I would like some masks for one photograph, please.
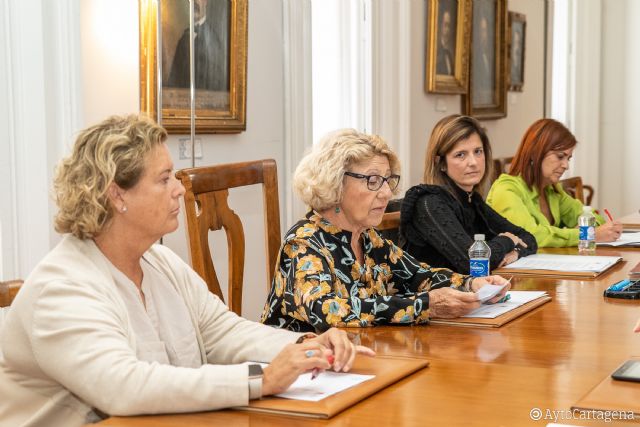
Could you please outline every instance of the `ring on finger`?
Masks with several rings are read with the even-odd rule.
[[[310,358],[314,356],[314,351],[312,350],[309,350],[305,351],[305,356],[308,358]]]

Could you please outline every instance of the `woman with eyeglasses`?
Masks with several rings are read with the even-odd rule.
[[[472,117],[460,115],[450,115],[440,120],[432,131],[426,151],[423,184],[416,185],[407,191],[402,204],[399,244],[421,261],[454,269],[468,274],[470,268],[468,250],[473,243],[475,234],[484,234],[491,251],[490,268],[496,268],[511,263],[522,257],[536,252],[537,246],[535,239],[530,233],[508,221],[485,203],[482,196],[490,179],[492,159],[489,139],[478,121]]]
[[[400,165],[397,157],[380,137],[357,132],[352,129],[344,129],[326,135],[301,162],[294,175],[294,188],[311,210],[304,219],[295,224],[286,234],[281,248],[273,282],[261,319],[266,324],[301,332],[323,331],[333,326],[346,327],[363,327],[384,324],[416,324],[428,322],[429,316],[453,318],[467,313],[481,305],[474,292],[486,284],[507,284],[506,280],[498,276],[473,279],[443,268],[433,268],[418,261],[388,240],[383,239],[375,228],[381,221],[388,202],[398,189]],[[507,290],[507,286],[494,302],[503,297]]]

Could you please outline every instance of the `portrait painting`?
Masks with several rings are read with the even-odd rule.
[[[430,0],[428,14],[429,25],[426,68],[426,91],[434,93],[463,93],[467,91],[468,71],[468,60],[470,17],[470,0]]]
[[[190,59],[190,0],[140,0],[141,58],[141,109],[156,115],[161,110],[161,124],[171,133],[187,133],[190,129],[192,83],[195,90],[194,98],[196,133],[223,133],[240,132],[246,128],[245,120],[247,27],[247,0],[193,0],[193,83]]]
[[[526,24],[526,16],[522,14],[514,12],[509,12],[509,32],[510,36],[509,41],[509,90],[514,91],[522,91],[524,80],[524,71]]]
[[[467,114],[482,118],[497,118],[506,116],[506,81],[507,51],[506,47],[507,39],[506,0],[474,0],[472,7],[470,76],[468,93],[463,98],[463,110]]]

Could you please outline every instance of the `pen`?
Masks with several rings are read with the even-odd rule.
[[[612,285],[608,288],[608,290],[613,291],[620,292],[618,291],[623,291],[628,287],[632,284],[631,283],[629,279],[624,279]]]
[[[497,301],[496,304],[503,303],[509,301],[511,297],[511,295],[507,293],[504,297]],[[511,276],[507,281],[507,282],[509,285],[511,281],[514,276]]]
[[[312,380],[316,379],[319,375],[320,373],[320,369],[318,368],[314,368],[312,371],[311,380]],[[333,366],[334,360],[335,360],[333,355],[331,355],[327,357],[327,359],[330,365]]]
[[[608,209],[605,208],[604,211],[607,216],[612,223],[614,221],[612,216],[608,210]]]

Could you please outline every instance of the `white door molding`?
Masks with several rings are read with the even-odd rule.
[[[311,0],[285,0],[283,9],[284,39],[284,152],[285,163],[283,170],[284,181],[282,185],[285,203],[284,220],[280,222],[287,227],[303,216],[306,208],[295,194],[292,187],[292,179],[295,169],[307,150],[312,146],[312,73],[311,50],[312,35],[311,30]]]

